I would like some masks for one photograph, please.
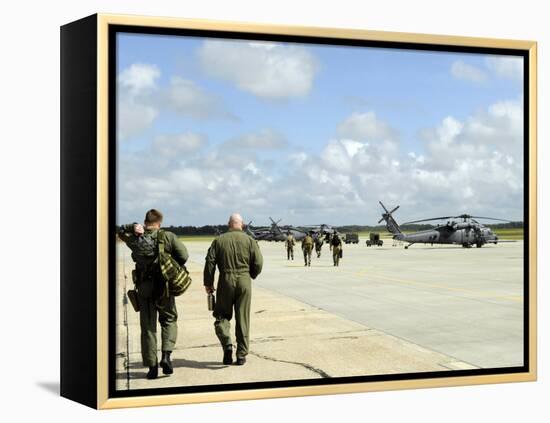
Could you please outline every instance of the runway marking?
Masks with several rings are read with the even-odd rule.
[[[486,297],[496,299],[502,299],[516,302],[523,303],[523,296],[503,295],[499,295],[489,292],[452,287],[443,284],[429,283],[407,280],[392,277],[384,276],[375,273],[373,276],[380,279],[398,283],[426,287],[442,289],[450,291],[465,293],[481,297]],[[365,268],[355,273],[356,279],[368,273],[373,274]]]

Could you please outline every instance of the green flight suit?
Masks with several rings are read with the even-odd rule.
[[[315,250],[317,254],[317,258],[320,258],[321,256],[322,247],[324,242],[322,236],[323,235],[318,235],[318,236],[315,240]]]
[[[249,348],[250,315],[251,295],[251,279],[255,279],[261,272],[263,264],[263,258],[257,242],[244,232],[232,229],[216,238],[212,243],[205,258],[204,277],[204,285],[209,288],[214,286],[215,273],[217,265],[220,274],[218,279],[216,301],[213,314],[215,321],[214,325],[216,334],[221,344],[224,349],[232,345],[230,321],[233,315],[234,308],[236,325],[235,331],[237,344],[237,358],[243,358],[248,354]]]
[[[287,260],[291,260],[290,259],[294,260],[294,251],[295,239],[291,234],[289,235],[288,235],[285,241],[287,252]]]
[[[133,251],[132,257],[136,263],[135,281],[140,311],[141,351],[143,365],[147,367],[155,366],[157,362],[157,318],[161,328],[161,351],[173,351],[177,340],[177,320],[178,316],[174,296],[170,295],[164,296],[164,285],[157,270],[151,268],[148,263],[140,260]],[[165,249],[181,266],[187,262],[189,256],[186,247],[173,233],[165,231]],[[133,224],[122,226],[119,237],[132,249],[138,237],[133,232]],[[158,230],[145,229],[145,233],[156,241]]]
[[[331,241],[332,252],[333,256],[333,265],[335,266],[339,266],[340,256],[340,254],[342,250],[342,242],[339,236],[334,236]]]
[[[313,238],[308,234],[309,235],[306,235],[302,241],[302,248],[304,256],[305,266],[311,266],[311,256],[314,244]]]

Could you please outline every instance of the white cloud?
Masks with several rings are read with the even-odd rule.
[[[256,132],[246,134],[232,139],[225,143],[224,142],[224,147],[230,148],[249,149],[258,149],[263,150],[280,149],[287,146],[287,142],[284,136],[280,133],[271,129],[263,129]]]
[[[270,150],[270,154],[279,154],[280,160],[262,160],[257,142],[244,142],[244,146],[254,144],[254,148],[227,149],[227,144],[205,148],[198,135],[189,134],[177,141],[173,138],[163,140],[165,148],[174,142],[174,149],[189,149],[193,152],[177,154],[178,160],[168,160],[169,154],[154,154],[154,149],[123,158],[119,167],[120,217],[131,222],[140,217],[147,208],[157,207],[165,212],[167,223],[199,225],[224,222],[230,212],[237,210],[258,224],[267,223],[269,216],[281,218],[288,223],[373,224],[381,217],[377,201],[381,200],[389,206],[401,204],[398,221],[464,212],[521,220],[523,211],[522,100],[498,102],[464,119],[448,116],[422,133],[423,153],[407,151],[401,146],[397,131],[371,113],[353,113],[338,126],[349,135],[355,133],[357,137],[339,137],[327,140],[318,153],[298,151]],[[348,125],[366,121],[368,125]],[[247,140],[262,139],[256,135]]]
[[[175,76],[171,78],[169,86],[165,92],[166,106],[177,113],[197,119],[218,118],[229,118],[234,119],[235,117],[223,109],[221,100],[215,96],[208,93],[194,82],[179,76]]]
[[[190,132],[180,134],[160,135],[155,138],[153,142],[153,150],[158,153],[164,156],[176,158],[181,155],[192,153],[197,151],[206,145],[207,141],[204,136]]]
[[[461,59],[453,63],[451,67],[451,73],[455,78],[472,82],[479,83],[485,82],[487,79],[487,75],[484,71],[477,67],[473,65],[465,63]]]
[[[297,46],[285,46],[273,43],[234,41],[209,41],[204,42],[199,52],[199,56],[203,67],[211,76],[232,82],[240,89],[260,97],[270,99],[282,99],[306,96],[311,90],[318,68],[317,60],[307,49]]]
[[[199,120],[210,119],[226,119],[237,120],[236,116],[226,110],[218,97],[209,93],[194,82],[179,76],[173,76],[167,86],[159,87],[158,83],[161,73],[157,65],[139,63],[135,63],[121,71],[117,79],[117,94],[118,98],[117,111],[117,132],[119,140],[124,140],[140,134],[152,126],[161,112],[168,110],[184,116]]]
[[[117,78],[117,94],[118,98],[117,117],[117,135],[120,140],[124,140],[143,131],[151,126],[159,114],[158,108],[153,100],[152,96],[157,89],[156,82],[160,76],[160,70],[154,65],[137,63],[130,66],[122,71]]]
[[[523,58],[514,56],[490,56],[486,58],[481,67],[468,63],[462,60],[458,60],[452,63],[450,71],[452,76],[458,79],[478,83],[485,83],[489,78],[489,76],[495,76],[498,78],[509,79],[519,81],[523,81]]]
[[[249,162],[245,167],[244,169],[247,171],[251,172],[254,175],[258,175],[260,171],[259,170],[256,165],[252,162]]]
[[[342,137],[368,142],[368,141],[381,142],[383,141],[388,142],[393,141],[397,136],[397,132],[386,123],[378,118],[374,112],[370,111],[362,113],[356,112],[344,120],[338,127],[338,135]]]
[[[308,155],[304,152],[300,152],[292,153],[288,156],[288,160],[289,158],[291,164],[295,166],[300,166],[305,163],[308,159]]]
[[[138,63],[134,63],[122,71],[118,78],[119,87],[124,90],[126,90],[133,96],[141,94],[145,91],[153,89],[156,87],[156,81],[160,76],[160,69],[155,65]]]
[[[523,57],[505,56],[493,56],[487,58],[485,63],[488,68],[492,71],[499,77],[508,79],[519,80],[523,79]]]
[[[426,158],[424,166],[418,166],[413,176],[419,195],[423,194],[423,189],[444,199],[444,204],[449,208],[459,210],[467,210],[471,213],[497,214],[502,217],[516,219],[521,218],[523,199],[523,109],[521,100],[497,102],[484,110],[461,121],[451,117],[445,118],[437,128],[427,131],[423,135],[426,141]]]
[[[123,141],[134,135],[138,134],[150,127],[153,123],[159,113],[158,109],[153,106],[142,104],[133,99],[124,99],[119,102],[117,121],[117,126],[118,138]]]

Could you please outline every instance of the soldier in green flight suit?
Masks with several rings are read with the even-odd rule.
[[[285,241],[285,245],[287,250],[287,260],[294,260],[294,251],[295,239],[293,235],[292,235],[290,231],[287,231],[287,236]]]
[[[301,247],[303,251],[305,266],[311,266],[311,256],[314,244],[311,231],[303,238]]]
[[[249,348],[249,330],[251,295],[251,279],[255,279],[261,272],[263,264],[263,258],[257,242],[242,230],[243,224],[242,217],[235,213],[229,219],[229,230],[215,239],[210,246],[205,260],[204,275],[204,286],[207,294],[215,292],[214,284],[216,265],[220,273],[217,286],[217,296],[213,314],[215,321],[214,325],[216,334],[221,344],[223,351],[223,364],[233,364],[233,351],[230,322],[234,310],[236,325],[235,331],[237,344],[236,359],[237,366],[245,364]]]
[[[323,244],[324,244],[323,235],[322,233],[318,233],[315,239],[315,249],[317,256],[317,258],[320,258]]]
[[[161,327],[161,345],[162,357],[160,363],[164,374],[173,374],[173,368],[170,356],[175,347],[177,336],[177,311],[174,296],[165,294],[165,285],[161,279],[159,269],[153,263],[158,255],[158,249],[157,242],[163,217],[160,211],[152,209],[146,213],[144,225],[135,223],[121,226],[118,237],[132,250],[132,258],[135,263],[135,269],[133,277],[137,293],[140,317],[141,341],[141,353],[144,366],[149,368],[147,375],[148,380],[158,378],[157,335],[157,317]],[[188,251],[182,242],[178,240],[175,234],[162,230],[165,241],[165,251],[170,254],[182,267],[188,259]]]
[[[342,241],[338,233],[335,232],[332,237],[330,242],[333,256],[333,265],[335,266],[339,266],[339,262],[341,257],[342,247]]]

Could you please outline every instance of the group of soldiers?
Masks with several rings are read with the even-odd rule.
[[[157,379],[160,366],[166,376],[174,372],[171,356],[176,344],[178,333],[177,321],[178,317],[175,298],[167,288],[158,265],[159,257],[159,235],[163,246],[163,252],[169,254],[180,266],[184,267],[189,258],[187,249],[174,233],[161,230],[163,216],[160,211],[152,209],[146,212],[144,224],[134,223],[121,226],[118,234],[120,239],[130,248],[135,266],[132,276],[135,286],[137,305],[139,311],[141,350],[143,365],[148,367],[147,379]],[[251,280],[256,278],[262,271],[263,259],[257,241],[243,231],[243,219],[238,213],[230,215],[227,232],[216,237],[207,252],[203,274],[203,282],[206,294],[212,294],[217,290],[216,300],[213,309],[214,327],[223,351],[223,364],[245,365],[249,347],[251,293]],[[314,248],[319,259],[324,241],[322,234],[315,235],[310,231],[302,240],[301,247],[303,251],[305,266],[311,266],[311,256]],[[334,266],[338,266],[342,255],[342,239],[335,232],[328,240],[333,257]],[[297,242],[289,230],[286,240],[287,256],[288,260],[294,260],[294,247]],[[236,360],[233,360],[233,346],[230,322],[235,314]],[[157,320],[161,328],[161,359],[159,363],[157,352]],[[216,267],[220,271],[216,289],[214,286]]]
[[[323,244],[324,244],[324,236],[320,232],[316,237],[312,231],[311,231],[306,234],[301,243],[301,247],[304,258],[304,266],[309,267],[311,266],[311,258],[314,247],[318,258],[320,258]],[[343,245],[342,240],[337,232],[335,232],[330,236],[328,241],[330,250],[332,251],[333,261],[333,266],[339,266],[343,251],[342,246]],[[287,260],[294,260],[294,247],[296,244],[296,240],[290,231],[288,231],[286,236],[285,243],[287,254]]]
[[[249,329],[251,297],[251,280],[256,278],[262,271],[263,259],[257,242],[243,231],[243,220],[239,214],[232,214],[229,219],[227,232],[217,237],[212,243],[207,252],[203,275],[203,283],[207,294],[217,293],[213,312],[215,332],[223,349],[223,364],[245,365],[249,347]],[[174,373],[171,354],[175,347],[178,333],[177,321],[178,315],[174,296],[169,293],[158,268],[158,239],[163,218],[162,212],[152,209],[147,212],[143,224],[134,223],[121,226],[119,236],[131,250],[135,268],[133,275],[137,296],[138,309],[140,314],[141,350],[143,365],[148,367],[147,378],[154,379],[158,378],[159,364],[164,374],[168,375]],[[173,233],[162,231],[164,242],[164,252],[169,253],[180,266],[184,266],[189,257],[186,247]],[[237,346],[235,363],[233,359],[233,346],[230,321],[235,313],[235,329]],[[158,363],[157,348],[157,319],[161,328],[161,359]],[[214,287],[216,266],[219,270],[218,287]]]

